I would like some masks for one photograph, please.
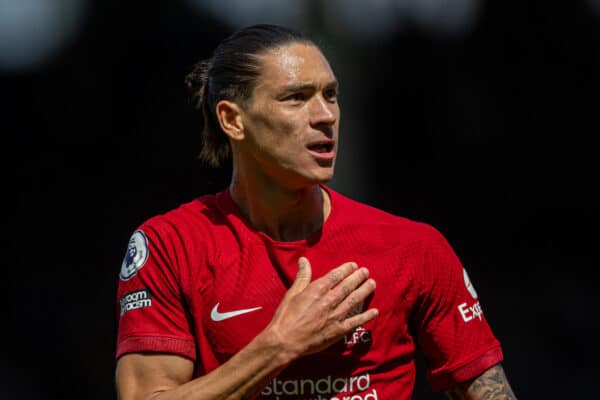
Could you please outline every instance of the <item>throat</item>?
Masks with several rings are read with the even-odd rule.
[[[316,185],[314,187],[286,194],[261,191],[253,191],[249,193],[263,193],[261,197],[249,196],[246,191],[243,197],[233,186],[230,190],[232,198],[253,228],[264,233],[274,240],[284,242],[292,242],[307,239],[322,227],[330,211],[331,206],[328,194],[320,186]]]

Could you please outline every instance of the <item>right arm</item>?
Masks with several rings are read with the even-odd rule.
[[[321,351],[339,340],[346,334],[377,316],[377,310],[371,309],[356,315],[349,316],[354,308],[374,291],[375,282],[368,278],[368,271],[364,268],[357,269],[355,263],[346,263],[334,269],[320,279],[311,282],[311,268],[307,259],[301,257],[295,281],[282,300],[270,324],[245,347],[226,362],[206,375],[193,379],[194,363],[190,360],[176,355],[136,353],[126,354],[119,358],[116,370],[117,391],[120,400],[183,400],[246,399],[254,397],[291,362],[303,356]]]

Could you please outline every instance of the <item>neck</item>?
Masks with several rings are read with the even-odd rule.
[[[230,187],[230,192],[233,200],[241,210],[254,228],[265,233],[276,241],[295,241],[305,239],[321,228],[331,209],[330,199],[326,192],[317,184],[295,189],[289,189],[273,183],[261,180],[251,180],[240,177],[235,171]]]

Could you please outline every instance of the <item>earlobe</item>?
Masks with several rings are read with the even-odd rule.
[[[226,100],[220,100],[216,106],[216,113],[217,119],[224,133],[231,139],[236,141],[240,141],[244,139],[244,129],[242,119],[241,110],[239,106],[234,102]]]

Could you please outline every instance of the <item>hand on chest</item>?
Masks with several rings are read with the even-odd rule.
[[[230,357],[241,349],[269,324],[284,295],[293,282],[298,268],[297,261],[300,256],[305,256],[310,259],[313,267],[313,281],[349,259],[342,260],[343,255],[321,255],[295,249],[287,249],[279,252],[269,251],[263,247],[240,253],[239,258],[232,258],[228,262],[213,266],[212,284],[202,295],[202,317],[197,319],[197,329],[203,330],[216,356],[223,361]],[[392,289],[397,281],[388,274],[389,270],[375,264],[376,258],[363,256],[365,264],[370,270],[372,275],[378,282],[375,296],[368,299],[369,304],[360,304],[356,307],[361,310],[376,303],[381,312],[398,314],[398,305],[388,301],[396,296]],[[331,349],[340,354],[348,354],[358,351],[363,354],[373,343],[372,330],[375,326],[369,327],[362,327],[355,332],[350,332],[345,339]],[[398,330],[393,326],[389,326],[385,329]]]

